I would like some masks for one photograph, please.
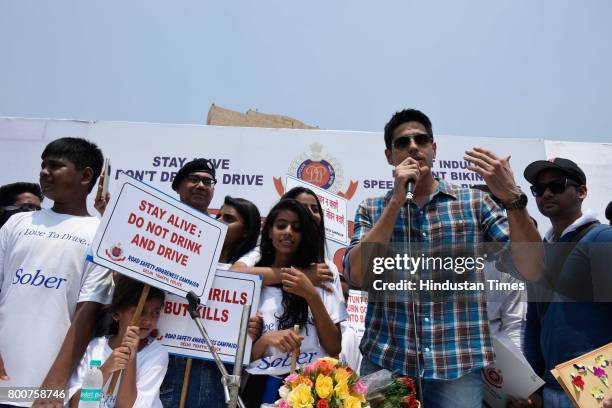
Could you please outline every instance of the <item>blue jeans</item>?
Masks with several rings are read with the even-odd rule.
[[[189,383],[186,398],[185,407],[196,408],[200,407],[213,408],[226,408],[223,386],[221,382],[221,374],[214,362],[193,359]],[[186,357],[170,356],[167,373],[160,388],[160,398],[164,408],[175,408],[179,406],[180,398],[185,370]],[[234,366],[226,365],[226,368],[231,375]]]
[[[574,404],[572,403],[570,398],[561,390],[545,386],[543,389],[543,408],[573,408]]]
[[[483,386],[480,370],[469,373],[455,380],[422,379],[423,395],[423,400],[424,408],[482,408]],[[360,375],[368,375],[383,368],[373,363],[366,358],[364,358],[361,365]]]

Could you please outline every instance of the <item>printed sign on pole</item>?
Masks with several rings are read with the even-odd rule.
[[[368,294],[367,292],[350,289],[349,292],[347,306],[348,317],[346,321],[347,325],[355,330],[358,336],[363,336],[365,329],[365,319],[368,303]]]
[[[308,188],[314,191],[318,198],[321,204],[323,212],[320,216],[324,219],[325,227],[325,234],[326,238],[340,243],[346,245],[349,243],[350,239],[348,232],[347,205],[347,200],[326,190],[297,178],[286,174],[285,186],[286,184],[286,191],[299,186]]]
[[[241,323],[242,310],[244,305],[252,305],[251,316],[255,316],[258,307],[261,288],[261,276],[217,270],[206,306],[200,306],[197,311],[210,338],[221,360],[227,363],[234,363]],[[197,327],[193,322],[188,312],[188,303],[185,298],[170,295],[166,297],[158,325],[159,339],[166,348],[169,353],[194,358],[213,360],[208,348]],[[249,364],[252,342],[248,335],[244,357],[244,364]]]
[[[151,187],[122,173],[93,242],[93,262],[150,285],[184,297],[188,292],[192,291],[205,302],[214,278],[215,272],[227,229],[226,225],[170,197]]]

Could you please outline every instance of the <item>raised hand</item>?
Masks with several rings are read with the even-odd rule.
[[[503,202],[510,202],[518,198],[520,194],[520,190],[515,181],[510,164],[510,156],[503,158],[499,157],[490,151],[479,147],[475,147],[471,150],[465,152],[464,159],[470,163],[469,169],[482,176],[487,185],[493,194]]]

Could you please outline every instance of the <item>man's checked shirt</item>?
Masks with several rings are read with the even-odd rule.
[[[469,294],[448,299],[421,299],[416,305],[416,319],[421,352],[420,367],[424,379],[456,379],[467,373],[491,364],[495,358],[489,335],[485,292],[477,291]],[[407,205],[402,208],[396,221],[390,244],[407,250],[408,234],[408,225],[411,225],[411,242],[436,246],[465,247],[484,242],[506,242],[510,239],[507,219],[502,210],[487,194],[477,190],[458,187],[439,179],[439,187],[422,209],[410,202],[410,223],[408,219]],[[415,376],[415,347],[411,297],[405,297],[405,301],[392,301],[386,298],[382,301],[369,302],[366,317],[366,329],[360,346],[365,358],[380,366],[404,375]],[[367,199],[360,204],[356,214],[354,235],[344,259],[346,277],[350,280],[348,256],[351,250],[371,229],[381,216],[392,196],[391,191],[383,197]],[[478,277],[483,283],[485,278]]]

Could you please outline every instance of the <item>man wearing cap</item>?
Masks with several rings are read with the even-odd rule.
[[[172,183],[172,189],[179,194],[180,201],[207,214],[208,214],[208,207],[214,195],[214,187],[216,183],[214,167],[210,161],[206,159],[196,159],[185,164],[178,172]]]
[[[592,211],[582,211],[582,203],[587,195],[586,176],[576,163],[568,159],[556,158],[547,161],[543,160],[532,163],[525,169],[524,176],[532,184],[531,189],[541,213],[550,219],[552,226],[545,235],[545,275],[530,292],[524,343],[525,355],[535,372],[546,380],[545,386],[527,400],[511,399],[510,407],[573,407],[572,402],[549,371],[557,365],[600,347],[612,341],[612,326],[609,321],[612,314],[612,282],[610,278],[609,265],[612,260],[612,247],[600,243],[612,243],[612,227],[600,224]]]
[[[431,171],[437,148],[429,118],[419,110],[407,109],[393,115],[384,130],[385,152],[388,163],[393,166],[394,188],[383,197],[369,198],[360,204],[355,217],[355,232],[344,258],[345,276],[350,283],[364,288],[376,276],[369,264],[373,244],[399,248],[406,255],[412,243],[436,246],[444,245],[460,251],[485,242],[542,242],[526,210],[527,198],[515,183],[509,163],[509,157],[499,157],[486,149],[478,148],[466,152],[465,159],[471,164],[470,169],[481,175],[494,195],[499,197],[508,215],[486,194],[480,191],[459,187],[434,177]],[[388,296],[376,301],[370,296],[366,318],[366,329],[360,347],[363,354],[361,374],[369,374],[383,367],[397,374],[422,377],[422,396],[425,407],[482,407],[482,384],[481,369],[494,361],[494,353],[490,338],[484,291],[468,293],[461,299],[455,298],[410,300],[409,290],[404,301],[390,301]],[[530,278],[538,278],[541,272],[541,247],[534,245],[521,254],[511,251],[516,268]],[[407,201],[407,183],[413,180],[414,196],[412,202]],[[485,280],[477,270],[473,275],[478,279]],[[415,332],[420,333],[418,347]],[[417,375],[417,358],[421,370]],[[411,274],[403,269],[404,278]],[[458,275],[451,270],[451,279]],[[534,255],[526,253],[536,248]],[[371,295],[378,292],[375,287]]]

